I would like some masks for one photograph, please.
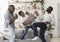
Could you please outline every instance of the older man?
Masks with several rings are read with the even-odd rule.
[[[9,5],[9,7],[5,15],[4,14],[5,22],[5,28],[8,28],[10,36],[9,38],[9,42],[14,42],[15,36],[15,26],[14,21],[19,17],[17,15],[13,16],[15,15],[13,14],[15,10],[15,9],[14,5]]]

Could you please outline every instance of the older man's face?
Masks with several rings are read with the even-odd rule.
[[[10,6],[9,9],[9,10],[12,14],[15,10],[14,7]]]

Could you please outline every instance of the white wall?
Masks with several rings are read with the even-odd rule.
[[[58,33],[58,37],[60,37],[60,0],[58,0],[57,3],[57,21]]]
[[[57,16],[58,20],[57,18],[58,23],[57,21],[58,25],[58,35],[60,38],[60,3],[57,3],[57,14],[58,18]]]

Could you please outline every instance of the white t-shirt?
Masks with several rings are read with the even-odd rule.
[[[23,22],[30,16],[26,15],[24,16],[26,17],[18,16],[18,19],[16,21],[20,26],[24,27]]]
[[[47,21],[51,23],[52,24],[54,24],[54,18],[53,14],[48,14],[46,13],[43,17],[43,22],[46,22]]]

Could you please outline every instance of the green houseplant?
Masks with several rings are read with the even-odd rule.
[[[44,0],[33,0],[34,3],[36,3],[40,2],[41,6],[42,15],[43,14],[45,14],[44,4]]]

